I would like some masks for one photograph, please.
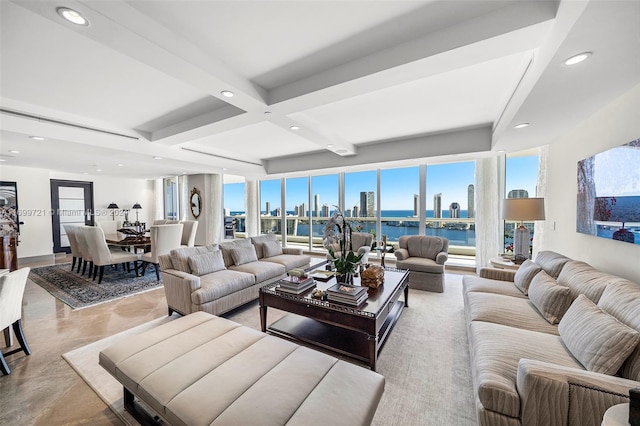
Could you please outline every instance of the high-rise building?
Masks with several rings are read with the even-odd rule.
[[[352,217],[360,217],[359,212],[359,208],[358,206],[354,206],[353,209],[353,213]]]
[[[275,216],[281,216],[281,210],[280,208],[276,208],[275,211]]]
[[[367,192],[360,192],[360,217],[372,217],[376,215],[375,208],[375,193],[371,191]]]
[[[449,209],[449,217],[452,218],[460,218],[460,207],[459,203],[455,202],[454,202],[450,204]]]
[[[468,201],[467,210],[468,212],[467,217],[470,218],[474,218],[475,216],[475,194],[474,185],[469,183],[468,188]]]
[[[270,216],[271,214],[271,207],[270,202],[267,201],[266,204],[266,215]]]
[[[346,209],[344,213],[344,217],[355,217],[352,214],[352,210],[350,209]]]
[[[320,211],[320,198],[319,194],[315,194],[314,199],[314,215],[315,217],[319,217]]]
[[[413,216],[417,217],[418,215],[419,217],[419,194],[414,194],[414,203]]]
[[[438,193],[434,195],[433,212],[434,210],[434,218],[442,218],[442,193]]]
[[[528,191],[523,189],[515,189],[509,191],[507,198],[511,199],[512,198],[528,198]]]
[[[322,207],[321,216],[324,217],[329,217],[329,206],[328,204],[324,204]]]
[[[304,203],[303,202],[300,206],[299,216],[306,216],[307,212],[306,204]]]

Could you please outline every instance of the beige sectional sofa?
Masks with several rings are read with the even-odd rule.
[[[302,249],[294,248],[282,248],[274,234],[266,234],[261,236],[235,240],[209,246],[193,247],[183,247],[171,251],[169,255],[164,255],[159,258],[163,282],[170,316],[174,311],[184,315],[198,311],[202,311],[217,315],[227,312],[250,301],[257,299],[259,288],[286,276],[286,272],[296,268],[303,268],[309,265],[310,257],[302,254]]]
[[[629,389],[640,386],[640,285],[596,270],[587,264],[550,251],[538,253],[535,262],[526,261],[517,272],[483,267],[479,276],[465,276],[462,281],[478,421],[479,425],[571,425],[575,426],[600,425],[605,411],[611,406],[628,401]]]

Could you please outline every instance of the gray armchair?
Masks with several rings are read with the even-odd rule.
[[[409,284],[410,288],[428,291],[439,292],[444,292],[444,264],[448,259],[448,239],[440,237],[414,235],[412,236],[403,236],[399,238],[399,249],[394,252],[397,259],[396,264],[397,268],[409,270]]]
[[[367,263],[373,239],[373,235],[369,233],[352,232],[351,237],[352,245],[354,253],[359,254],[363,254],[361,261],[362,265],[363,264]],[[336,256],[340,256],[340,247],[337,243],[332,245],[332,248]],[[327,252],[327,259],[330,260],[332,259],[331,255]]]

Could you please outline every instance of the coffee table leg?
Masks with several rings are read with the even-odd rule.
[[[260,315],[261,329],[262,332],[266,332],[267,316],[267,306],[260,305],[259,307],[260,311]]]
[[[404,289],[404,295],[405,307],[409,307],[408,302],[409,286],[407,284]]]
[[[377,352],[378,336],[368,335],[369,349],[369,354],[370,368],[372,371],[376,371]]]

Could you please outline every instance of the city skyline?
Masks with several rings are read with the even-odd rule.
[[[475,161],[468,162],[432,165],[427,166],[426,211],[433,208],[433,198],[436,193],[442,193],[441,206],[447,209],[453,202],[458,203],[460,210],[468,211],[469,201],[475,199],[469,195],[469,185],[475,185]],[[414,211],[415,195],[419,193],[419,167],[388,169],[381,170],[381,201],[380,210],[401,210]],[[519,189],[527,191],[530,196],[535,196],[538,164],[538,156],[506,158],[506,190]],[[345,174],[345,210],[360,207],[360,192],[373,193],[374,210],[378,210],[376,203],[376,170]],[[328,175],[312,176],[311,181],[313,210],[317,199],[318,206],[329,205],[331,212],[338,203],[338,174]],[[309,177],[286,179],[286,211],[295,211],[295,207],[303,204],[308,205]],[[261,204],[259,209],[263,212],[268,201],[272,211],[281,207],[280,190],[280,179],[260,181]],[[225,184],[224,199],[224,206],[231,211],[244,211],[244,183]]]

